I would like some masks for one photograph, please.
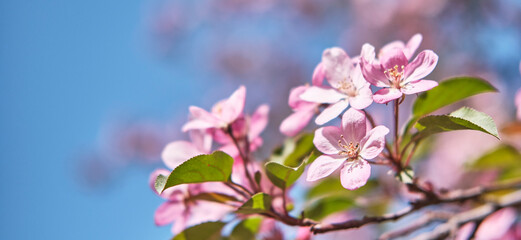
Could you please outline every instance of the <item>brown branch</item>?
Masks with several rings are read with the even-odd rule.
[[[500,209],[508,207],[517,207],[521,206],[521,190],[508,194],[500,198],[495,202],[490,202],[473,209],[458,214],[453,217],[446,223],[438,226],[431,232],[425,233],[418,236],[413,239],[439,239],[443,238],[456,231],[460,227],[465,224],[471,222],[479,222],[481,221],[491,214]]]
[[[379,240],[384,240],[396,238],[405,236],[409,234],[427,226],[431,223],[439,221],[449,220],[454,214],[450,212],[428,212],[419,219],[414,221],[412,224],[404,228],[393,231],[386,232],[379,237]]]
[[[232,128],[230,124],[226,129],[228,134],[231,138],[239,153],[239,154],[243,161],[244,170],[248,180],[254,192],[258,192],[258,189],[256,184],[252,177],[250,172],[248,168],[249,158],[249,142],[247,142],[246,147],[246,155],[241,148],[239,143],[235,136],[234,136]]]
[[[354,219],[339,223],[327,224],[317,224],[312,227],[311,230],[314,234],[324,233],[332,231],[342,230],[356,228],[369,224],[393,221],[397,220],[409,214],[417,211],[425,207],[441,204],[450,203],[463,202],[469,200],[478,200],[488,193],[501,190],[510,189],[521,188],[521,181],[512,181],[510,182],[502,183],[486,187],[476,187],[464,190],[456,190],[439,195],[435,195],[427,197],[431,195],[426,195],[426,198],[410,203],[410,206],[396,213],[379,216],[365,216],[361,219]]]

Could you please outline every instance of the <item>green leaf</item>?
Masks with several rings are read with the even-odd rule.
[[[282,146],[275,150],[270,159],[271,162],[277,162],[286,166],[295,167],[300,166],[303,159],[308,156],[312,152],[314,148],[313,140],[314,134],[304,134],[294,138],[290,138],[286,140]]]
[[[302,174],[305,168],[305,162],[303,161],[298,168],[294,168],[288,167],[278,163],[274,162],[270,162],[266,163],[265,167],[267,176],[274,185],[282,189],[286,188],[292,185]]]
[[[238,208],[237,213],[246,214],[248,214],[265,213],[270,211],[272,199],[270,195],[263,193],[258,193],[254,195],[249,200],[240,207]]]
[[[343,188],[340,182],[340,179],[337,175],[332,177],[328,177],[323,179],[317,184],[310,189],[307,194],[307,199],[320,198],[327,196],[343,196],[351,198],[355,198],[373,190],[379,185],[376,180],[371,179],[362,187],[355,190],[347,190]]]
[[[204,192],[206,193],[201,193],[190,197],[190,200],[199,200],[216,202],[221,203],[236,202],[239,200],[233,196],[228,195],[220,193],[210,192]]]
[[[509,145],[502,144],[490,151],[486,153],[482,156],[474,161],[470,166],[471,169],[480,170],[485,170],[503,168],[501,169],[513,168],[517,168],[521,167],[521,154],[517,150],[517,149]]]
[[[489,83],[483,79],[475,77],[464,76],[460,77],[454,77],[440,82],[438,86],[419,95],[413,106],[413,117],[420,117],[433,112],[443,107],[477,94],[488,92],[497,92],[497,89],[495,88]]]
[[[323,219],[329,215],[337,212],[344,211],[356,205],[353,200],[354,199],[341,196],[331,197],[322,198],[316,201],[309,207],[305,211],[305,215],[306,217],[314,220],[319,221]]]
[[[486,114],[467,107],[463,107],[447,115],[432,115],[421,118],[418,122],[420,130],[417,137],[419,139],[424,138],[433,134],[450,131],[459,130],[477,130],[491,135],[499,139],[498,131],[492,118]]]
[[[221,231],[225,224],[226,223],[220,222],[206,222],[191,227],[186,229],[174,237],[172,240],[199,240],[201,239],[216,240],[220,239],[221,235]]]
[[[240,222],[233,230],[229,238],[231,240],[250,240],[248,239],[254,240],[258,231],[259,231],[262,222],[262,218],[256,217],[252,217],[254,218],[248,218]]]
[[[182,184],[192,183],[213,182],[224,182],[229,179],[232,171],[233,162],[233,158],[225,153],[220,151],[219,151],[206,155],[200,155],[192,158],[186,161],[174,169],[169,176],[161,192],[170,187]]]

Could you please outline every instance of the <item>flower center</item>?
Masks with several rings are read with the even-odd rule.
[[[347,141],[342,134],[340,137],[341,137],[341,139],[337,141],[339,146],[342,150],[339,153],[339,155],[346,156],[350,159],[355,159],[357,158],[360,151],[360,148],[359,143],[347,142]]]
[[[404,66],[402,65],[400,66],[396,65],[392,68],[390,68],[384,71],[384,73],[389,80],[391,85],[395,88],[400,88],[400,84],[403,78],[404,74]]]
[[[342,80],[337,87],[338,90],[344,93],[350,97],[355,97],[357,94],[357,90],[356,88],[351,81],[349,81],[346,79]]]

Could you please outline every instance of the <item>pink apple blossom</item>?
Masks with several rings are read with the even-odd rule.
[[[437,82],[430,80],[421,80],[426,76],[432,72],[436,65],[438,60],[438,56],[433,51],[427,50],[422,51],[413,61],[409,63],[409,59],[404,52],[407,49],[400,49],[395,47],[387,50],[379,57],[378,61],[375,61],[374,52],[374,47],[368,44],[364,44],[362,52],[361,65],[363,75],[368,82],[377,87],[384,87],[376,92],[373,97],[374,101],[378,103],[385,103],[399,98],[404,94],[413,94],[429,90],[438,85]]]
[[[478,240],[503,239],[512,225],[516,219],[516,210],[512,208],[504,208],[493,213],[484,219],[476,231],[474,239]],[[457,240],[468,239],[475,227],[475,225],[473,222],[469,222],[461,227],[458,232],[456,238]]]
[[[382,58],[392,50],[394,49],[398,49],[402,50],[406,58],[410,60],[418,48],[422,41],[422,35],[418,33],[411,37],[411,38],[407,43],[407,44],[401,41],[394,41],[387,44],[381,48],[378,54],[378,59]]]
[[[303,128],[305,128],[318,109],[319,103],[308,102],[301,99],[300,95],[307,90],[310,86],[300,86],[291,90],[289,98],[289,105],[294,111],[291,115],[284,119],[279,128],[280,132],[281,132],[287,136],[294,136],[298,134]]]
[[[384,148],[385,140],[385,136],[390,130],[384,126],[377,126],[369,131],[366,131],[366,118],[364,112],[351,108],[345,112],[342,118],[342,124],[341,128],[330,126],[320,128],[315,132],[315,136],[313,141],[316,148],[324,154],[320,156],[310,165],[307,175],[307,181],[314,181],[325,177],[331,174],[332,172],[341,167],[341,183],[344,188],[351,190],[356,189],[366,184],[371,172],[371,166],[365,159],[372,159],[378,156]]]
[[[179,165],[185,161],[189,159],[198,155],[211,153],[212,140],[212,136],[205,131],[199,130],[193,130],[189,132],[191,142],[187,141],[175,141],[168,144],[164,149],[162,153],[162,159],[165,165],[171,169],[175,169]]]
[[[323,104],[331,104],[319,114],[315,120],[316,124],[321,125],[326,123],[338,116],[350,105],[354,108],[359,109],[363,109],[369,106],[373,102],[370,84],[364,78],[358,65],[354,63],[352,59],[340,48],[334,48],[326,49],[323,54],[321,63],[327,80],[332,87],[327,87],[313,86],[308,88],[300,97],[305,101]]]
[[[227,99],[220,101],[213,106],[211,113],[210,113],[203,109],[198,107],[192,106],[189,109],[191,115],[191,119],[183,126],[182,130],[186,132],[186,131],[196,129],[210,129],[215,128],[222,129],[228,127],[228,125],[235,121],[242,113],[244,108],[246,95],[246,88],[243,86],[241,86]]]
[[[209,190],[215,191],[216,189],[220,190],[224,189],[222,183],[215,182],[211,182],[200,184],[184,184],[175,186],[167,189],[160,194],[157,193],[154,187],[155,179],[160,175],[168,176],[170,171],[163,169],[157,169],[150,175],[149,184],[153,191],[167,201],[160,205],[157,209],[154,215],[155,224],[159,227],[173,223],[172,228],[172,233],[177,234],[187,227],[199,224],[208,221],[216,221],[221,219],[229,212],[233,210],[230,206],[208,201],[200,201],[192,199],[193,196]]]

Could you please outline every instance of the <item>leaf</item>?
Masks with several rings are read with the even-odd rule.
[[[224,222],[206,222],[191,227],[184,230],[173,238],[172,240],[199,240],[201,239],[216,240],[220,239],[221,231],[225,224]]]
[[[469,167],[476,170],[484,170],[502,168],[513,168],[517,167],[521,165],[521,154],[513,146],[503,144],[490,151],[486,153],[482,156],[474,161]]]
[[[339,196],[335,197],[330,197],[322,198],[316,201],[309,207],[305,210],[305,214],[306,218],[309,218],[314,220],[319,221],[323,219],[329,215],[337,212],[344,211],[356,205],[355,204],[352,198]]]
[[[322,179],[321,181],[310,189],[307,194],[307,199],[319,198],[327,196],[345,196],[353,199],[375,189],[378,185],[377,180],[369,179],[367,183],[362,187],[355,190],[349,191],[342,187],[340,180],[338,176],[333,176],[335,177],[330,177]]]
[[[460,77],[454,77],[440,82],[438,86],[419,95],[413,106],[413,117],[420,117],[433,112],[443,107],[477,94],[488,92],[497,92],[497,89],[495,88],[489,83],[483,79],[475,77],[465,76]]]
[[[304,170],[306,165],[303,160],[299,167],[295,168],[288,167],[278,163],[274,162],[268,162],[265,166],[267,176],[274,185],[282,189],[286,188],[292,185],[302,174]]]
[[[487,92],[497,92],[497,89],[495,88],[489,83],[483,79],[475,77],[462,76],[460,77],[454,77],[441,81],[438,86],[419,95],[415,102],[414,101],[412,118],[409,120],[404,129],[404,133],[407,133],[420,118],[445,106],[455,103],[468,97]]]
[[[213,182],[224,182],[229,179],[232,171],[233,162],[233,158],[225,153],[217,150],[216,152],[206,155],[199,155],[186,161],[174,169],[169,176],[161,192],[170,187],[182,184],[190,183]],[[158,185],[157,181],[155,185]]]
[[[433,134],[450,131],[459,130],[475,130],[483,132],[493,136],[499,139],[498,132],[494,122],[490,116],[486,114],[467,107],[463,107],[447,115],[432,115],[421,118],[418,122],[420,130],[417,137],[418,139],[424,138]]]
[[[229,238],[231,240],[242,240],[255,239],[255,237],[260,228],[262,222],[262,218],[256,217],[252,217],[254,218],[248,218],[240,222],[233,230]]]
[[[249,200],[240,207],[237,209],[236,213],[246,214],[250,214],[263,213],[269,212],[271,205],[272,199],[270,195],[263,193],[258,193],[254,195],[249,199]]]
[[[297,167],[301,165],[302,160],[310,154],[315,148],[313,142],[314,134],[305,134],[292,138],[288,138],[281,147],[275,150],[271,157],[270,156],[270,161],[277,162],[286,166]]]
[[[206,193],[201,193],[194,196],[190,197],[190,200],[200,200],[216,202],[221,203],[235,202],[239,200],[233,196],[228,195],[220,193],[210,192],[204,192]]]

